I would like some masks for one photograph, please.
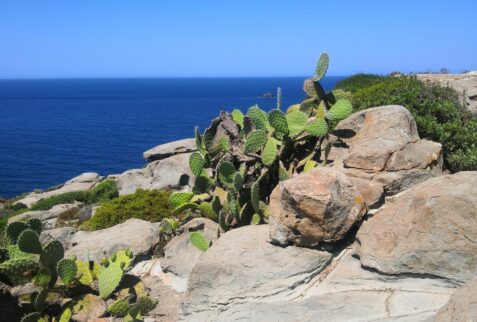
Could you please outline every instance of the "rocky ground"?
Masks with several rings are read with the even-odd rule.
[[[332,137],[331,164],[281,182],[273,191],[270,202],[271,216],[269,225],[253,225],[235,229],[217,236],[218,224],[206,218],[196,218],[186,223],[164,248],[164,257],[153,256],[160,242],[159,224],[134,219],[110,228],[91,232],[79,231],[71,226],[56,228],[55,221],[60,213],[79,204],[59,205],[47,211],[30,211],[10,220],[32,217],[41,219],[44,227],[43,239],[57,238],[65,245],[66,254],[98,260],[124,248],[132,249],[136,263],[131,273],[141,278],[159,304],[145,320],[152,321],[477,321],[477,172],[463,172],[450,175],[442,172],[442,149],[441,144],[420,139],[414,119],[403,106],[383,106],[359,112],[338,124],[336,130],[344,140]],[[136,189],[170,188],[189,191],[193,176],[188,167],[189,154],[195,150],[195,140],[187,139],[159,146],[143,153],[149,162],[146,167],[114,176],[121,194],[133,193]],[[42,198],[68,191],[88,190],[102,179],[97,174],[84,174],[55,189],[41,194],[31,194],[18,201],[28,205]],[[189,231],[201,231],[207,239],[213,241],[212,247],[204,253],[191,245],[188,236]]]

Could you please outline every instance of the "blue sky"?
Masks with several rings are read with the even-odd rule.
[[[88,0],[0,0],[0,78],[112,77],[302,76],[311,73],[316,59],[323,50],[331,55],[330,75],[345,75],[357,72],[387,73],[396,70],[411,72],[439,69],[444,66],[454,72],[460,72],[465,69],[477,69],[477,37],[476,0],[448,1],[430,0],[332,1],[266,0],[262,1],[152,0],[148,1]]]

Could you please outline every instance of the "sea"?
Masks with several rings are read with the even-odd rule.
[[[45,189],[64,182],[84,172],[96,172],[102,175],[117,174],[129,169],[144,167],[145,161],[141,154],[146,150],[157,145],[179,139],[193,137],[195,125],[203,131],[222,110],[230,111],[236,108],[246,112],[249,107],[256,104],[268,111],[276,106],[276,98],[261,98],[264,93],[276,93],[276,88],[281,87],[283,109],[304,99],[302,87],[304,77],[275,77],[270,78],[219,78],[75,79],[0,80],[0,197],[7,198],[36,189]],[[330,91],[343,77],[327,77],[322,82],[325,89]]]

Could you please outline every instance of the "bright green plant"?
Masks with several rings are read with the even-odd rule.
[[[64,258],[64,250],[61,243],[54,240],[45,245],[40,242],[37,219],[32,219],[27,222],[16,222],[7,226],[7,233],[9,244],[7,249],[0,249],[0,279],[7,281],[10,286],[14,286],[31,282],[40,287],[39,291],[33,293],[29,300],[22,299],[22,304],[27,313],[21,321],[69,321],[73,314],[80,311],[87,305],[91,295],[98,295],[104,300],[110,299],[116,303],[122,303],[120,311],[119,304],[113,305],[108,309],[108,315],[115,317],[125,317],[131,321],[135,321],[152,309],[158,302],[149,298],[137,278],[126,273],[131,264],[133,255],[130,250],[119,251],[109,258],[105,258],[101,264],[93,262],[84,262],[76,258]],[[64,298],[60,307],[55,303],[49,301],[50,296]]]
[[[191,244],[203,252],[206,252],[209,248],[210,243],[207,240],[201,233],[197,232],[190,232],[189,237]]]
[[[81,227],[84,229],[93,230],[108,228],[121,223],[131,218],[136,218],[154,222],[160,221],[164,218],[170,218],[172,209],[169,203],[170,192],[163,190],[146,190],[138,189],[134,194],[124,195],[112,200],[104,202],[101,205],[96,211],[95,216],[84,222]]]
[[[277,107],[268,113],[255,106],[250,107],[245,115],[237,109],[230,114],[223,112],[204,132],[202,136],[196,127],[195,135],[198,151],[190,156],[191,171],[196,175],[193,194],[178,193],[171,196],[170,203],[175,209],[172,213],[177,214],[186,212],[197,213],[218,221],[223,230],[244,225],[266,223],[269,215],[268,202],[270,193],[280,180],[284,180],[298,172],[308,171],[319,165],[326,165],[329,148],[322,143],[337,122],[351,114],[352,106],[342,93],[326,93],[319,81],[325,76],[330,59],[327,54],[322,54],[317,64],[314,76],[304,82],[304,87],[307,97],[302,103],[292,106],[285,112],[281,111],[281,91],[277,91]],[[198,235],[193,234],[190,238],[199,239]],[[219,126],[227,131],[219,131]]]

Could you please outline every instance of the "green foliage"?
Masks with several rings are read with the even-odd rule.
[[[201,175],[203,168],[205,164],[205,160],[203,156],[199,152],[195,152],[190,155],[189,161],[189,165],[192,172],[196,177]]]
[[[236,109],[230,114],[222,112],[219,118],[214,119],[209,127],[205,131],[203,137],[212,142],[225,141],[228,145],[218,146],[207,145],[199,154],[207,161],[196,180],[193,191],[196,196],[184,198],[180,193],[174,195],[175,214],[201,215],[218,221],[223,230],[250,224],[268,223],[269,213],[268,204],[270,193],[279,181],[291,177],[294,173],[304,171],[316,166],[320,162],[327,164],[323,159],[325,151],[321,145],[338,121],[348,116],[352,112],[351,103],[346,100],[343,93],[326,93],[319,82],[324,77],[330,60],[327,54],[323,54],[318,62],[314,77],[305,81],[304,87],[307,97],[303,102],[288,109],[286,114],[281,112],[281,90],[277,91],[277,109],[271,110],[268,114],[255,105],[249,108],[246,115]],[[225,134],[216,130],[223,121],[222,126],[227,129]],[[191,168],[195,165],[191,161]]]
[[[38,233],[31,228],[36,224],[32,220],[28,224],[20,225],[13,223],[6,227],[12,237],[18,235],[18,239],[11,238],[7,249],[2,250],[2,260],[0,264],[0,280],[5,281],[11,287],[32,282],[39,287],[39,290],[31,294],[30,298],[20,298],[26,314],[21,321],[69,321],[72,316],[87,306],[92,294],[99,295],[105,300],[109,299],[118,306],[118,301],[125,301],[127,310],[122,310],[122,316],[129,315],[135,318],[148,313],[158,303],[147,296],[144,287],[136,277],[126,274],[125,270],[129,268],[133,257],[130,250],[119,251],[103,261],[103,265],[93,262],[83,262],[75,258],[64,259],[64,249],[60,242],[54,240],[44,246],[40,243]],[[68,301],[57,301],[53,302],[49,299],[59,297]],[[118,311],[117,307],[116,310],[108,309],[109,315],[118,316],[112,313]]]
[[[397,77],[383,77],[371,86],[359,89],[353,95],[353,105],[357,111],[376,106],[395,104],[401,105],[407,108],[415,118],[420,137],[442,143],[443,147],[445,167],[452,172],[467,170],[477,170],[477,125],[477,119],[464,111],[460,104],[457,93],[453,89],[433,83],[421,81],[414,77],[401,76]]]
[[[192,245],[203,252],[207,251],[209,248],[209,243],[207,240],[201,233],[197,232],[190,232],[189,237],[190,240]]]
[[[30,207],[30,210],[48,210],[59,204],[72,203],[76,201],[84,203],[89,204],[110,200],[118,196],[118,192],[116,184],[113,180],[106,180],[101,182],[94,187],[90,190],[86,191],[78,191],[68,192],[61,194],[42,199],[37,202]]]
[[[342,80],[336,85],[334,90],[338,90],[337,89],[354,93],[362,89],[367,88],[375,84],[379,83],[387,77],[385,76],[373,74],[366,74],[360,73],[349,77]]]
[[[124,195],[110,201],[104,202],[96,211],[96,215],[83,223],[82,228],[91,230],[104,229],[122,223],[131,218],[136,218],[154,222],[160,221],[171,216],[172,208],[169,202],[170,192],[163,190],[146,190],[138,189],[134,194]]]

